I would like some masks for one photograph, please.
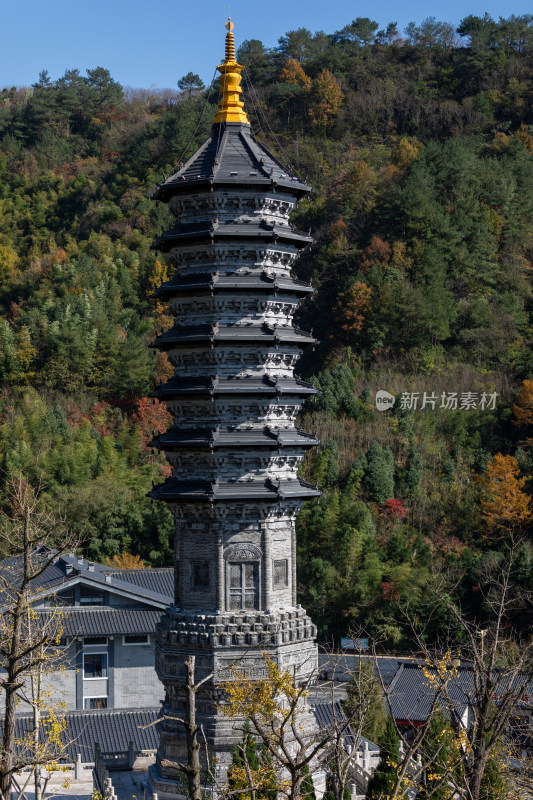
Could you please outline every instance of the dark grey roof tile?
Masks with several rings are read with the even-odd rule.
[[[262,220],[254,221],[249,222],[239,221],[233,221],[221,223],[214,221],[197,222],[179,225],[162,233],[154,244],[154,248],[166,252],[177,243],[185,245],[195,242],[225,241],[249,239],[267,242],[269,241],[284,242],[295,248],[302,248],[312,243],[312,237],[301,231],[295,230],[289,225],[269,224]]]
[[[110,570],[105,573],[115,578],[138,587],[144,588],[156,593],[172,598],[174,593],[174,572],[173,568],[148,568],[144,569],[132,569]]]
[[[199,272],[192,274],[179,274],[169,281],[162,284],[156,291],[155,295],[173,295],[177,293],[189,292],[236,291],[257,291],[276,292],[281,291],[301,295],[313,293],[312,287],[306,282],[286,277],[271,277],[264,273],[247,275],[241,274],[225,274],[209,272]]]
[[[316,341],[311,334],[292,326],[276,326],[270,327],[262,323],[261,325],[237,325],[229,326],[207,325],[192,325],[188,326],[176,325],[157,338],[152,346],[163,349],[176,345],[189,345],[196,342],[209,343],[217,342],[262,343],[282,343],[302,345],[315,343]]]
[[[344,738],[345,742],[353,747],[355,743],[355,737],[353,732],[344,713],[341,703],[337,701],[333,704],[330,702],[320,702],[315,700],[311,700],[311,707],[321,731],[330,732],[334,731],[334,719],[341,730],[344,726]],[[370,752],[379,753],[379,747],[369,740],[360,735],[357,745],[359,750],[363,750],[366,743]]]
[[[409,722],[424,722],[428,717],[436,697],[436,691],[430,678],[424,674],[421,664],[403,662],[389,686],[388,691],[391,708],[395,720]],[[471,693],[471,676],[469,672],[464,670],[459,670],[457,676],[451,678],[447,686],[447,693],[454,706],[455,711],[460,717],[469,705]],[[442,704],[444,709],[445,703],[443,699]]]
[[[158,388],[152,395],[159,397],[204,394],[210,395],[237,394],[267,394],[271,395],[286,394],[311,395],[319,393],[310,383],[294,378],[275,378],[267,376],[259,377],[222,377],[213,375],[209,376],[186,377],[176,376]]]
[[[155,628],[161,617],[161,610],[157,609],[133,607],[66,607],[62,610],[61,623],[63,630],[63,636],[78,638],[96,636],[106,636],[130,634],[149,634],[155,632]],[[38,616],[46,620],[51,612],[43,611],[37,611]],[[172,602],[173,592],[168,598],[168,602]]]
[[[222,123],[213,125],[211,136],[188,161],[155,190],[153,197],[167,202],[174,194],[200,190],[210,191],[211,186],[235,185],[266,188],[270,187],[285,191],[297,197],[310,192],[310,187],[289,172],[285,166],[262,145],[253,136],[249,125],[238,123]]]
[[[272,500],[278,498],[307,498],[320,496],[320,492],[315,486],[300,479],[278,481],[255,479],[244,481],[226,482],[218,481],[214,482],[206,481],[179,481],[174,478],[170,478],[164,483],[154,488],[149,494],[152,498],[170,502],[177,500],[219,501],[236,499],[242,501],[259,499]]]
[[[273,429],[267,427],[244,430],[238,428],[228,429],[209,429],[209,428],[172,430],[157,437],[149,445],[160,449],[197,448],[213,448],[262,446],[276,448],[287,446],[310,447],[320,443],[313,435],[296,428],[284,429]]]
[[[95,743],[99,743],[102,753],[120,753],[128,750],[129,742],[133,742],[135,750],[153,751],[157,750],[159,739],[156,724],[144,730],[142,726],[155,722],[159,714],[159,708],[148,708],[144,709],[75,711],[67,712],[65,741],[69,743],[63,761],[74,763],[77,755],[81,754],[83,764],[94,762]],[[31,716],[21,715],[16,718],[16,736],[18,740],[28,736],[32,730],[32,720]],[[42,732],[42,739],[47,735],[46,723]]]

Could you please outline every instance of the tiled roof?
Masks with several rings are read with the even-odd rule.
[[[200,272],[188,275],[179,274],[171,280],[164,283],[156,290],[155,295],[171,295],[177,292],[209,292],[213,290],[220,291],[247,291],[287,292],[299,295],[312,293],[313,289],[308,283],[288,277],[278,276],[274,277],[264,272],[259,273],[255,272],[249,274],[237,273],[225,274],[217,272]]]
[[[159,738],[156,724],[144,730],[140,727],[156,721],[160,708],[148,708],[144,709],[77,711],[66,712],[67,727],[64,739],[68,744],[65,756],[62,760],[68,763],[75,762],[77,753],[81,754],[83,764],[94,762],[94,745],[99,743],[102,753],[120,753],[128,750],[129,742],[133,742],[135,750],[156,751],[159,743]],[[32,717],[24,715],[16,717],[16,735],[18,739],[29,735],[32,729]],[[46,735],[46,730],[42,733]]]
[[[21,555],[11,556],[0,561],[0,576],[4,589],[10,590],[15,590],[22,577],[22,572],[23,564]],[[65,582],[67,578],[65,570],[60,563],[53,561],[44,570],[37,580],[32,582],[32,589],[37,592],[41,588],[45,589],[59,586],[61,583]],[[49,561],[55,553],[48,548],[42,547],[36,549],[31,556],[31,560],[32,569],[36,569],[40,566],[43,566],[45,561]]]
[[[64,637],[105,636],[127,634],[146,634],[155,632],[155,627],[161,616],[161,610],[152,608],[124,607],[117,608],[108,606],[96,607],[75,607],[71,606],[62,609],[61,622]],[[50,615],[47,611],[36,612],[45,619]]]
[[[341,728],[346,725],[344,736],[344,740],[353,747],[355,740],[354,734],[347,722],[341,703],[337,701],[332,707],[331,702],[311,702],[311,707],[316,718],[319,727],[321,731],[333,731],[334,717]],[[366,743],[369,751],[379,752],[379,747],[369,740],[361,736],[358,743],[358,749],[362,751]]]
[[[188,448],[218,448],[250,446],[278,448],[286,446],[309,447],[320,444],[316,437],[297,428],[281,429],[273,429],[266,427],[250,429],[229,428],[213,429],[206,428],[198,429],[184,428],[170,431],[155,438],[149,445],[161,449]]]
[[[371,656],[357,655],[350,651],[346,651],[338,654],[326,653],[319,653],[319,669],[330,678],[334,676],[337,681],[349,681],[352,675],[357,668],[359,661],[372,665],[377,678],[387,687],[395,677],[401,664],[407,662],[411,664],[423,663],[406,657],[379,656],[375,659]]]
[[[288,172],[286,168],[262,145],[254,139],[249,125],[238,123],[220,123],[213,126],[211,136],[188,161],[155,190],[153,197],[167,202],[174,194],[188,192],[192,190],[209,190],[211,186],[232,185],[268,188],[284,190],[296,196],[300,196],[310,191],[310,187]]]
[[[113,577],[127,583],[144,588],[159,594],[172,598],[174,594],[174,568],[150,568],[148,569],[131,569],[113,570],[106,572]]]
[[[98,589],[110,591],[127,596],[128,601],[133,604],[137,601],[154,605],[160,608],[166,607],[173,597],[173,590],[170,591],[172,570],[167,573],[163,570],[114,570],[108,567],[71,554],[59,555],[46,569],[36,582],[35,593],[45,596],[52,591],[56,592],[80,582]],[[13,557],[0,562],[0,574],[11,585],[16,584],[17,577],[21,572],[21,557]],[[42,556],[48,558],[55,555],[52,550],[48,550]],[[142,576],[141,572],[151,572],[150,577]]]
[[[165,580],[159,582],[155,579],[150,587],[151,578],[146,582],[136,581],[124,576],[129,570],[114,570],[105,565],[101,565],[75,556],[62,556],[60,560],[67,568],[71,568],[70,579],[77,577],[93,584],[99,589],[118,592],[120,594],[128,594],[130,600],[137,599],[141,602],[151,602],[159,606],[165,606],[170,602],[173,594],[168,595]]]
[[[378,669],[385,686],[389,686],[397,672],[400,664],[404,662],[394,658],[378,658]]]
[[[217,222],[217,220],[197,222],[179,225],[162,233],[160,237],[154,243],[153,248],[166,252],[177,243],[184,245],[200,242],[226,241],[249,239],[265,242],[287,242],[291,247],[302,248],[312,243],[312,237],[287,225],[269,223],[263,220],[251,220]]]
[[[278,481],[257,479],[231,482],[187,481],[179,481],[171,477],[164,483],[154,488],[148,495],[154,498],[165,501],[182,500],[216,501],[223,500],[268,500],[290,498],[307,498],[321,496],[317,487],[300,479]]]
[[[210,376],[186,377],[176,376],[156,390],[153,395],[159,397],[172,395],[203,394],[215,395],[230,394],[267,394],[271,395],[286,394],[311,395],[319,393],[311,384],[295,378],[271,377],[266,375],[261,377],[230,377]]]
[[[292,326],[269,326],[265,324],[259,325],[236,325],[230,326],[208,325],[192,325],[188,326],[176,325],[156,339],[152,346],[162,349],[178,344],[189,346],[194,343],[199,342],[211,343],[215,342],[252,343],[259,345],[272,343],[305,345],[317,342],[311,334]]]
[[[395,720],[403,720],[411,722],[424,722],[428,717],[436,697],[436,692],[430,680],[424,673],[419,664],[400,663],[399,668],[388,689],[388,694],[392,712]],[[447,686],[447,693],[453,704],[456,713],[461,717],[470,703],[473,696],[470,671],[464,670],[459,670],[457,677],[450,680]]]

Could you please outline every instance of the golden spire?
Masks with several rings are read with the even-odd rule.
[[[226,122],[238,122],[249,124],[247,116],[244,110],[244,103],[239,99],[242,93],[241,82],[241,73],[244,67],[236,62],[235,45],[233,33],[234,25],[229,17],[225,27],[228,32],[226,36],[226,52],[224,62],[216,68],[221,74],[221,100],[218,105],[219,110],[215,119],[215,123]]]

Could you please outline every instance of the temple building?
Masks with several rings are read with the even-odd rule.
[[[292,277],[291,268],[300,251],[312,240],[289,225],[289,214],[311,189],[255,140],[241,97],[241,66],[236,61],[232,21],[227,22],[226,60],[220,66],[221,103],[209,138],[188,161],[154,191],[155,199],[168,204],[177,224],[162,234],[154,246],[167,255],[176,272],[158,291],[175,317],[175,325],[156,340],[155,346],[168,354],[175,375],[155,393],[166,403],[173,417],[172,427],[151,444],[164,451],[172,467],[171,477],[152,490],[151,497],[167,503],[175,516],[175,597],[158,624],[155,644],[157,673],[165,688],[158,757],[152,776],[153,789],[161,798],[181,793],[176,772],[161,762],[186,759],[184,727],[171,718],[184,716],[185,658],[196,655],[196,679],[213,674],[198,697],[197,715],[221,772],[230,761],[232,746],[241,733],[220,708],[225,681],[236,679],[233,665],[256,677],[265,675],[264,654],[304,679],[317,668],[316,627],[297,602],[295,518],[304,501],[319,494],[317,488],[298,477],[298,467],[307,449],[318,444],[315,437],[297,428],[294,422],[303,400],[316,390],[293,373],[302,348],[313,344],[313,337],[292,324],[300,299],[312,292],[309,285]],[[312,732],[314,717],[310,712],[303,717]]]

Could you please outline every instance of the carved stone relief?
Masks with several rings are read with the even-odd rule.
[[[234,544],[236,545],[231,545],[224,550],[224,556],[225,560],[238,561],[246,561],[257,560],[262,557],[262,552],[260,548],[251,544]]]

